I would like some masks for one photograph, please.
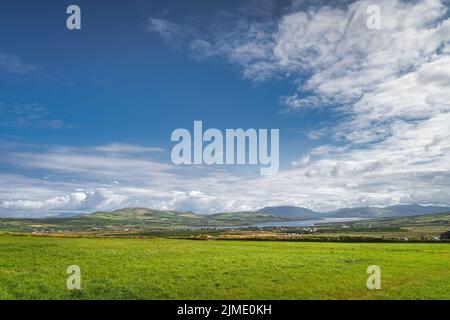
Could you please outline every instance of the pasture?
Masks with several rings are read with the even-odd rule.
[[[1,235],[0,240],[0,299],[450,299],[450,245],[443,243],[335,243],[268,241],[213,241],[165,239],[95,238],[63,238]],[[365,287],[368,276],[366,272],[368,265],[377,265],[381,267],[382,281],[382,290],[369,290]],[[78,265],[81,270],[81,290],[68,290],[66,286],[68,265]]]

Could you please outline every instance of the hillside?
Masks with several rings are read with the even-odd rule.
[[[318,216],[323,216],[323,214],[306,208],[301,207],[289,206],[279,206],[275,207],[266,207],[259,210],[256,212],[263,213],[268,213],[280,216],[292,217],[303,218],[312,218],[310,219],[318,218]]]
[[[154,210],[146,208],[127,208],[109,212],[97,212],[90,214],[77,216],[66,220],[79,224],[96,224],[103,225],[106,223],[112,223],[146,225],[150,224],[159,225],[188,225],[198,220],[202,220],[202,216],[196,214],[191,212],[167,211]]]
[[[288,219],[271,214],[251,212],[232,212],[220,213],[209,215],[201,215],[190,212],[168,211],[162,211],[143,208],[128,208],[110,212],[97,212],[89,215],[79,216],[72,220],[83,223],[96,223],[101,224],[115,222],[123,224],[140,224],[158,226],[182,226],[186,227],[211,226],[245,226],[260,222],[283,221]]]
[[[413,216],[394,218],[384,218],[372,220],[369,220],[358,222],[358,224],[375,224],[381,226],[387,226],[385,225],[394,226],[425,226],[423,225],[432,226],[449,226],[450,229],[450,210],[449,212],[434,214],[429,214]]]
[[[422,215],[436,213],[440,213],[449,212],[450,208],[446,207],[427,206],[415,205],[399,205],[384,207],[364,207],[348,208],[340,209],[336,211],[327,213],[333,217],[348,217],[371,218],[396,217],[411,216]]]
[[[221,213],[203,216],[203,220],[207,222],[206,226],[207,225],[218,225],[241,226],[252,225],[257,223],[286,221],[293,220],[292,217],[287,217],[269,213],[261,212],[228,212],[226,213]]]

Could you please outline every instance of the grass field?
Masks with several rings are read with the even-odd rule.
[[[450,299],[450,244],[421,244],[327,243],[240,241],[210,241],[163,239],[61,238],[22,236],[0,236],[0,299],[7,299]],[[369,265],[380,265],[382,273],[382,290],[368,290],[366,286],[366,270]],[[81,267],[82,290],[71,290],[66,289],[66,268],[70,265],[77,265]]]

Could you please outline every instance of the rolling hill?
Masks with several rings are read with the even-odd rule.
[[[159,226],[194,227],[205,226],[246,226],[261,222],[281,221],[285,221],[290,219],[268,213],[246,212],[229,212],[206,215],[202,215],[191,212],[169,211],[162,211],[143,208],[127,208],[110,212],[98,212],[87,215],[78,216],[71,219],[79,223],[85,223],[90,224],[95,223],[101,225],[106,222],[110,223],[115,222],[122,224],[137,224]]]
[[[323,214],[306,208],[301,207],[289,206],[279,206],[275,207],[266,207],[259,210],[256,212],[263,213],[268,213],[273,214],[279,216],[291,217],[306,218],[310,218],[314,219]]]
[[[434,225],[449,226],[450,229],[450,211],[443,213],[437,213],[420,215],[410,216],[394,217],[373,219],[361,221],[360,224],[375,224],[379,226],[385,226],[383,225],[394,226],[421,226],[426,225],[430,226]]]

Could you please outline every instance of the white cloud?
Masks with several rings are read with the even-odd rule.
[[[150,33],[154,33],[159,35],[163,40],[166,43],[172,47],[176,48],[180,48],[184,46],[189,37],[191,37],[195,30],[186,25],[182,27],[165,19],[161,18],[150,17],[146,26],[145,30]]]
[[[188,49],[191,56],[192,57],[199,60],[209,58],[215,56],[217,53],[216,49],[212,46],[212,44],[207,41],[199,39],[195,39],[191,41],[190,41],[188,45]]]
[[[37,67],[35,66],[23,63],[17,55],[9,53],[0,53],[0,75],[1,73],[12,74],[28,74],[33,72],[37,70]]]
[[[149,147],[145,147],[136,145],[120,143],[114,142],[116,143],[112,143],[105,145],[95,147],[94,150],[103,152],[116,153],[143,153],[160,152],[165,151],[161,148]]]
[[[45,170],[62,173],[69,173],[87,176],[107,178],[138,179],[138,180],[149,179],[153,177],[162,177],[168,174],[168,170],[174,167],[170,165],[147,158],[137,158],[126,155],[121,155],[115,154],[106,155],[91,153],[89,148],[85,151],[73,150],[69,148],[61,149],[49,150],[45,152],[31,152],[25,151],[9,153],[3,156],[2,162],[7,163],[12,163],[17,167],[21,167],[27,169],[36,169]]]

